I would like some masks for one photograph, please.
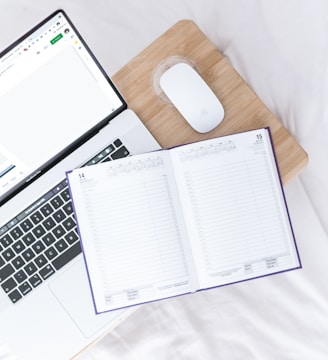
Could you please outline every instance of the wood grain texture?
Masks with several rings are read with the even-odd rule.
[[[182,20],[176,24],[156,40],[115,74],[112,78],[131,109],[135,111],[160,144],[164,148],[248,130],[264,127],[270,127],[281,177],[284,184],[299,173],[307,165],[308,157],[306,153],[281,123],[269,110],[223,56],[192,21]],[[195,67],[220,100],[225,110],[225,117],[222,123],[212,131],[205,134],[196,133],[185,121],[172,104],[166,101],[157,85],[157,78],[164,69],[179,61],[186,61]]]

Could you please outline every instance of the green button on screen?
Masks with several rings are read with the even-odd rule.
[[[59,41],[59,40],[63,38],[63,36],[61,33],[59,34],[54,38],[49,42],[52,44],[52,45]]]

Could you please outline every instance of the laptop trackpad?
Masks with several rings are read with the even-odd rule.
[[[107,325],[117,325],[116,322],[119,322],[120,318],[124,310],[113,311],[96,315],[92,299],[91,292],[88,281],[86,270],[84,264],[83,259],[80,259],[49,284],[50,289],[69,315],[85,337],[90,337]]]

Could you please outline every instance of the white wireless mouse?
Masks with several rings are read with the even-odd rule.
[[[179,63],[172,66],[161,75],[160,80],[160,87],[172,103],[193,129],[200,133],[205,133],[210,131],[220,124],[224,117],[224,110],[222,104],[200,75],[189,65],[185,63]]]

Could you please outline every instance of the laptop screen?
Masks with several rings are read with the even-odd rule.
[[[75,146],[86,136],[108,121],[113,116],[126,107],[125,103],[104,73],[66,15],[62,11],[58,11],[51,16],[13,45],[0,54],[0,203],[47,168]]]

